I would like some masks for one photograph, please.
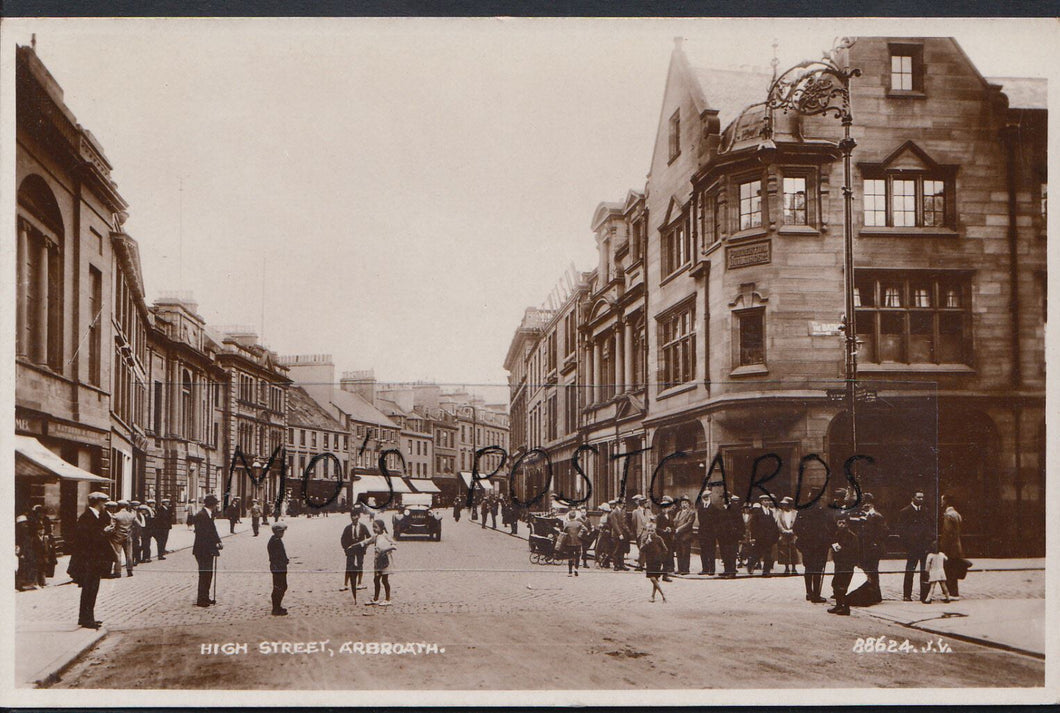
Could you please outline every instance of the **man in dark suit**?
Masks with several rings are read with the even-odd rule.
[[[821,594],[823,583],[823,577],[827,562],[828,552],[832,541],[830,532],[832,520],[821,499],[798,513],[793,528],[796,539],[796,545],[803,557],[806,600],[815,603],[822,603],[827,601]]]
[[[218,498],[212,494],[207,494],[203,500],[203,508],[193,516],[194,538],[192,552],[196,559],[199,567],[197,606],[206,607],[216,603],[210,596],[210,588],[213,577],[214,560],[219,554],[223,546],[214,521],[214,509],[218,502]]]
[[[850,614],[849,606],[847,600],[847,592],[854,572],[854,568],[860,560],[859,545],[858,537],[850,527],[847,518],[841,518],[836,521],[836,533],[835,540],[832,546],[835,571],[833,576],[832,585],[836,603],[828,612],[833,614],[846,615]]]
[[[712,503],[708,492],[704,493],[697,503],[698,535],[698,541],[700,552],[701,568],[700,575],[714,575],[716,570],[716,549],[720,544],[720,530],[725,513],[724,508]]]
[[[613,543],[612,562],[614,571],[624,571],[629,569],[625,562],[625,558],[629,551],[629,543],[631,538],[630,529],[630,520],[628,511],[631,506],[629,502],[623,504],[617,500],[613,512],[608,518],[608,524],[611,529],[611,538]]]
[[[289,561],[282,540],[287,528],[286,522],[278,522],[272,525],[273,536],[269,540],[267,547],[270,563],[270,569],[273,581],[272,598],[272,615],[281,616],[287,615],[287,610],[282,607],[282,601],[287,589],[287,574]]]
[[[762,576],[770,577],[773,564],[773,548],[779,540],[779,530],[772,507],[770,496],[762,494],[752,510],[750,525],[751,536],[755,543],[748,565],[748,574],[752,574],[758,563],[762,563]]]
[[[909,506],[899,512],[896,525],[901,542],[906,552],[906,560],[903,598],[906,602],[912,600],[913,577],[918,563],[920,568],[920,600],[925,597],[928,589],[927,574],[925,567],[927,555],[931,548],[935,536],[933,519],[924,504],[924,492],[916,491]]]
[[[871,592],[871,603],[879,603],[882,599],[882,593],[880,588],[879,563],[886,549],[886,542],[888,535],[888,529],[884,516],[875,509],[874,498],[871,493],[864,493],[862,497],[863,503],[860,526],[858,530],[862,557],[861,566],[865,573]]]
[[[75,543],[67,573],[81,587],[79,621],[79,627],[98,629],[103,622],[95,619],[94,608],[99,588],[101,577],[110,573],[113,559],[113,551],[106,530],[110,523],[110,518],[103,508],[103,503],[109,499],[106,494],[98,491],[88,494],[88,506],[77,522]]]
[[[729,500],[718,528],[719,548],[723,566],[722,577],[731,578],[736,578],[736,567],[739,543],[744,531],[744,525],[742,513],[742,500],[736,496],[732,496]]]
[[[174,518],[174,512],[169,498],[162,498],[151,523],[152,531],[152,536],[156,543],[157,557],[160,561],[166,559],[165,555],[169,534],[173,524]]]

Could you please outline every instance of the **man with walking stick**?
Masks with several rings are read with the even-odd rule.
[[[195,534],[192,552],[197,561],[199,572],[197,606],[205,608],[217,602],[210,595],[210,588],[213,581],[217,558],[223,546],[214,521],[214,509],[219,501],[214,494],[207,494],[203,500],[203,507],[192,519]]]

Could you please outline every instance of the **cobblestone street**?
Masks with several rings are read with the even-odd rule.
[[[1042,662],[960,641],[949,641],[955,653],[859,656],[850,652],[858,637],[883,635],[919,646],[930,636],[866,616],[835,617],[803,600],[802,578],[679,579],[666,586],[668,602],[649,603],[650,586],[641,573],[616,573],[591,566],[572,579],[561,566],[529,563],[527,541],[446,516],[441,542],[402,540],[391,575],[393,607],[365,607],[370,590],[360,592],[358,606],[342,588],[342,553],[338,542],[346,517],[292,518],[285,542],[291,561],[286,618],[270,617],[265,531],[255,539],[244,524],[226,542],[219,566],[216,607],[194,608],[196,575],[190,549],[138,567],[134,577],[103,581],[96,612],[111,633],[61,677],[60,687],[174,687],[475,688],[492,686],[497,668],[511,671],[506,687],[706,687],[751,685],[745,674],[710,666],[711,659],[736,655],[758,670],[753,685],[795,686],[910,685],[996,685],[998,666],[1009,672],[1011,685],[1041,685]],[[420,656],[289,656],[262,668],[258,641],[294,642],[399,641],[436,643],[445,653]],[[977,572],[968,582],[966,599],[1043,597],[1043,572]],[[20,626],[75,617],[79,589],[66,585],[20,595],[17,601]],[[201,643],[250,642],[247,655],[216,656],[200,654]],[[884,597],[900,597],[901,575],[884,575]],[[811,672],[804,663],[808,651],[819,659]],[[578,661],[578,665],[556,666],[560,660]]]

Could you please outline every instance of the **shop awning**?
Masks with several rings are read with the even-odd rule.
[[[16,475],[21,475],[37,477],[57,477],[69,480],[75,480],[102,483],[111,483],[109,479],[93,474],[67,462],[41,444],[39,440],[30,436],[16,435]]]
[[[361,475],[354,481],[353,486],[354,491],[358,493],[386,493],[392,490],[394,494],[409,493],[414,492],[405,482],[402,478],[395,476],[390,476],[390,486],[388,487],[386,478],[380,475]]]
[[[409,478],[408,483],[414,488],[416,492],[423,493],[439,493],[442,491],[430,479],[420,478]]]
[[[470,489],[472,487],[473,477],[472,473],[467,471],[462,471],[460,475],[464,482],[466,487]],[[488,489],[492,487],[491,483],[487,478],[482,478],[480,473],[480,478],[477,483],[479,488]]]

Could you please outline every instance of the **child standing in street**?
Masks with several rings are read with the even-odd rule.
[[[287,528],[286,522],[276,522],[272,527],[273,534],[267,545],[273,582],[272,595],[272,615],[279,616],[284,616],[288,613],[286,609],[282,607],[282,601],[287,589],[287,567],[289,562],[282,539]]]
[[[937,541],[932,546],[932,550],[927,556],[925,565],[928,571],[930,586],[923,600],[923,603],[931,603],[933,594],[935,593],[937,587],[941,590],[944,602],[950,602],[949,594],[946,581],[945,564],[947,557],[944,553],[940,552]]]

